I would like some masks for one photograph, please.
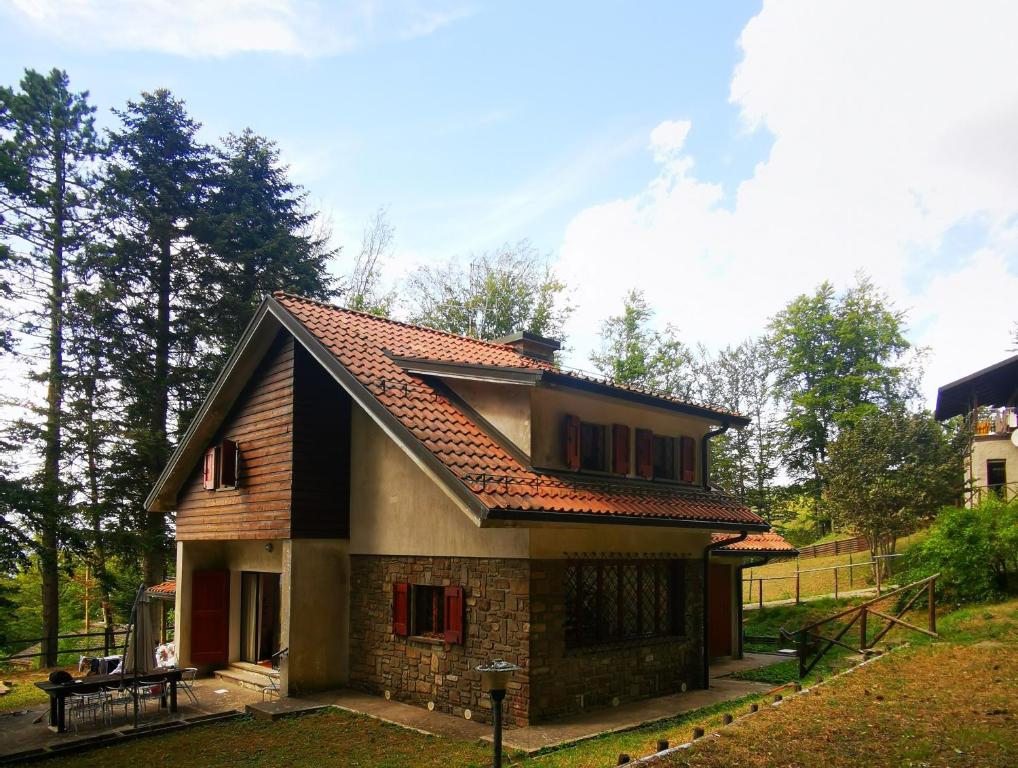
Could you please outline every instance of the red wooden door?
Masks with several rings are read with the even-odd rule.
[[[729,566],[711,563],[709,571],[709,657],[728,656],[732,654],[733,614],[732,570]]]
[[[196,665],[226,664],[228,660],[229,626],[229,594],[230,572],[224,569],[194,571],[192,575],[191,652],[191,662]]]

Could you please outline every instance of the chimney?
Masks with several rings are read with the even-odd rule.
[[[509,345],[522,355],[542,361],[553,362],[555,352],[561,349],[561,343],[554,339],[547,338],[525,331],[520,331],[496,340],[495,343]]]

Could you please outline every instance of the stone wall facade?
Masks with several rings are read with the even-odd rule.
[[[690,559],[685,570],[685,635],[586,648],[565,647],[565,560],[549,560],[355,555],[351,559],[350,627],[350,684],[364,691],[423,706],[432,703],[436,710],[462,717],[468,709],[473,720],[491,722],[491,700],[482,690],[476,666],[499,657],[523,668],[514,674],[505,701],[505,721],[508,726],[522,726],[640,699],[703,687],[702,636],[703,562]],[[434,639],[395,636],[392,624],[392,586],[394,582],[438,586],[463,586],[466,608],[464,643],[451,645]]]
[[[529,723],[530,694],[528,677],[530,560],[516,559],[353,555],[351,559],[350,626],[350,684],[365,691],[424,706],[433,703],[435,710],[461,716],[469,709],[472,719],[491,722],[491,700],[481,689],[480,676],[475,667],[498,657],[524,668],[513,675],[504,704],[505,723],[513,727]],[[395,581],[427,586],[463,586],[465,607],[464,643],[450,644],[435,639],[395,636],[392,624],[392,586]]]
[[[702,561],[689,560],[685,569],[685,633],[683,637],[659,638],[580,648],[567,648],[565,641],[564,577],[567,560],[534,560],[531,568],[530,609],[530,704],[531,722],[550,720],[620,703],[680,692],[684,683],[690,689],[703,687],[702,624],[703,582]]]

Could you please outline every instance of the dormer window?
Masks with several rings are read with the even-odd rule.
[[[225,438],[217,445],[210,447],[206,452],[203,465],[203,486],[205,490],[223,490],[236,488],[239,475],[239,450],[236,442]]]
[[[580,433],[580,468],[585,470],[598,471],[610,471],[608,460],[609,454],[609,433],[606,425],[581,422]]]
[[[676,440],[670,437],[653,435],[652,455],[653,477],[670,480],[676,479],[677,472],[675,444]]]

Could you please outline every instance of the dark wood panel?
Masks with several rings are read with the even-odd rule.
[[[289,334],[281,332],[257,368],[225,420],[215,441],[228,438],[237,442],[241,455],[240,478],[237,489],[207,491],[202,487],[200,466],[195,467],[191,477],[178,499],[176,518],[177,539],[182,540],[266,538],[289,537],[291,528],[290,523],[293,466],[294,344]]]

